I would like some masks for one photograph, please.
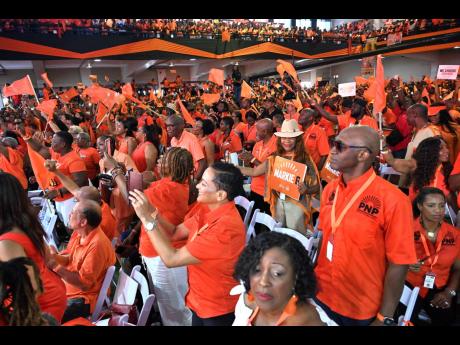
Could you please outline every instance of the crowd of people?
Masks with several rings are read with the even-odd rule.
[[[380,119],[372,114],[373,97],[368,94],[375,80],[358,77],[356,96],[342,98],[334,85],[315,86],[305,91],[287,71],[280,80],[252,80],[252,97],[237,91],[241,76],[235,73],[234,83],[224,86],[213,83],[161,83],[161,94],[151,83],[147,93],[138,94],[136,84],[100,85],[95,79],[91,86],[77,85],[71,98],[45,85],[40,106],[34,96],[18,95],[10,97],[8,105],[0,110],[0,280],[1,298],[0,325],[62,325],[78,318],[88,318],[92,313],[107,269],[116,263],[128,272],[138,263],[152,281],[162,325],[334,325],[397,325],[399,302],[404,286],[421,288],[411,322],[416,325],[446,325],[455,322],[460,274],[460,231],[453,218],[445,218],[446,208],[454,214],[460,210],[460,124],[459,81],[440,81],[424,76],[419,80],[404,81],[396,75],[385,83],[386,103]],[[300,241],[288,235],[258,227],[255,237],[247,241],[245,223],[234,200],[242,195],[255,203],[254,209],[271,216],[281,227],[293,230],[302,238],[321,237],[315,262]],[[54,204],[61,228],[59,248],[50,245],[26,192],[41,188],[43,198]],[[283,161],[288,165],[305,168],[305,173],[292,181],[296,195],[281,191],[274,177]],[[111,89],[120,90],[123,97],[106,106]],[[43,102],[56,100],[56,106],[49,113],[43,112]],[[240,281],[243,289],[241,296],[229,293]],[[390,177],[381,168],[387,166],[394,168]],[[232,153],[238,156],[238,163],[230,163]],[[250,186],[243,186],[250,176]]]
[[[230,20],[208,19],[196,20],[172,19],[1,19],[0,24],[0,30],[4,32],[35,32],[45,34],[53,34],[61,37],[67,33],[72,34],[92,35],[135,34],[140,37],[178,39],[184,38],[191,39],[222,39],[222,32],[227,31],[232,39],[280,42],[286,41],[303,43],[328,41],[347,42],[349,38],[354,42],[363,43],[369,38],[376,38],[378,42],[386,40],[388,34],[401,32],[405,36],[457,27],[459,23],[457,19],[404,19],[398,20],[388,19],[382,27],[376,28],[371,20],[367,19],[347,23],[330,29],[322,29],[314,27],[285,27],[283,23],[261,22],[254,20]]]

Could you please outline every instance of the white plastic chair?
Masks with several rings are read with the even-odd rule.
[[[457,215],[454,211],[452,207],[446,202],[445,207],[445,215],[448,215],[451,220],[453,226],[456,226],[457,219]]]
[[[107,298],[107,293],[111,283],[115,270],[115,266],[112,265],[107,269],[106,274],[101,287],[96,303],[91,319],[92,322],[95,322],[98,318],[102,311],[105,302],[107,307],[109,306],[110,301],[108,297]]]
[[[299,232],[289,228],[285,228],[275,227],[273,231],[285,234],[290,236],[300,241],[307,251],[312,248],[310,243],[315,239],[312,237],[308,238]]]
[[[307,249],[308,250],[312,265],[315,265],[316,263],[317,258],[320,244],[322,236],[322,231],[317,231],[317,226],[319,225],[319,221],[318,220],[316,228],[315,226],[315,231],[312,236]]]
[[[246,239],[246,243],[248,243],[251,237],[255,237],[256,236],[255,229],[255,224],[257,223],[265,225],[271,232],[275,227],[282,227],[282,224],[277,222],[270,216],[264,213],[261,213],[259,209],[255,209],[252,219],[247,230]]]
[[[403,292],[400,299],[400,303],[404,304],[406,306],[406,310],[404,315],[401,315],[398,319],[398,325],[401,326],[408,326],[411,318],[412,316],[413,311],[419,292],[420,288],[419,287],[415,287],[411,289],[405,285],[404,288]]]
[[[138,320],[137,326],[145,326],[146,324],[155,300],[155,295],[149,293],[149,284],[147,280],[144,275],[140,272],[141,266],[137,264],[132,270],[131,274],[131,278],[135,280],[139,284],[139,288],[142,296],[143,304],[142,310],[140,312]]]
[[[255,201],[250,201],[244,197],[242,196],[237,196],[234,200],[236,205],[238,205],[242,207],[246,210],[246,213],[244,219],[244,223],[246,230],[248,229],[250,218],[254,205]]]

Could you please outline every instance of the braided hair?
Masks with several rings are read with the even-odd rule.
[[[36,300],[36,293],[40,295],[43,291],[43,286],[38,268],[30,258],[23,257],[19,257],[5,262],[0,262],[0,308],[1,314],[7,323],[11,326],[40,326],[49,324],[41,313],[39,305]],[[26,266],[31,266],[33,269],[37,287],[37,291],[34,291]]]
[[[424,139],[418,146],[412,157],[416,160],[417,166],[412,176],[412,179],[415,193],[423,188],[423,187],[428,186],[435,177],[436,170],[439,165],[439,159],[442,140],[440,137],[429,137],[431,138]],[[448,161],[442,163],[442,173],[444,177],[445,186],[448,186],[448,179],[453,168],[452,164]]]
[[[166,152],[163,158],[165,162],[161,166],[160,170],[161,176],[169,176],[172,181],[180,183],[185,183],[190,176],[194,170],[194,165],[193,158],[191,154],[188,150],[178,147],[170,147]]]

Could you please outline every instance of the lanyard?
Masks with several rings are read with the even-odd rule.
[[[340,214],[336,222],[336,206],[337,198],[339,191],[339,183],[336,188],[334,199],[332,207],[331,219],[332,231],[332,236],[340,225],[345,215],[351,207],[352,205],[361,195],[369,186],[372,183],[376,176],[375,172],[371,172],[373,173],[361,187],[353,197],[346,205]]]
[[[424,248],[427,259],[429,259],[431,264],[430,266],[430,270],[431,272],[434,265],[435,265],[439,257],[439,255],[441,248],[443,240],[440,240],[435,252],[435,256],[433,260],[431,258],[432,255],[431,254],[428,247],[425,235],[422,231],[420,231],[422,243]],[[440,229],[439,232],[441,231]]]
[[[256,157],[259,161],[266,160],[264,159],[265,155],[271,147],[271,139],[267,144],[267,146],[264,150],[263,147],[263,141],[262,144],[259,148],[257,152],[257,156],[259,157]]]
[[[437,186],[438,174],[440,171],[442,167],[442,165],[440,165],[435,172],[435,175],[433,187],[439,188]]]

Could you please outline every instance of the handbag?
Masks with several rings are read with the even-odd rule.
[[[123,304],[113,303],[108,311],[107,311],[98,319],[100,320],[109,317],[108,326],[122,326],[120,319],[124,314],[128,314],[128,322],[135,325],[137,324],[139,315],[138,310],[135,304],[133,305],[129,305]]]

